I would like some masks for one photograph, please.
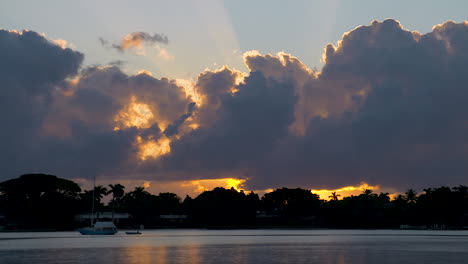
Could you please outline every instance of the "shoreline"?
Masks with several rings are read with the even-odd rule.
[[[427,228],[423,229],[419,228],[332,228],[310,227],[277,226],[273,227],[255,227],[249,226],[251,227],[197,227],[177,228],[173,227],[140,229],[141,232],[147,231],[168,230],[206,230],[210,231],[239,230],[347,230],[378,231],[383,230],[400,231],[468,231],[468,228],[456,229],[447,229]],[[77,229],[66,230],[46,229],[19,229],[17,230],[0,230],[0,233],[29,233],[52,232],[78,232]],[[122,228],[117,231],[131,231],[136,230],[131,228]]]

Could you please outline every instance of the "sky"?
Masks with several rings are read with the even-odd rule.
[[[169,191],[193,195],[217,185],[261,192],[281,187],[299,187],[326,191],[364,186],[394,193],[410,188],[468,184],[467,108],[468,24],[464,23],[468,6],[467,1],[223,1],[16,1],[0,1],[0,84],[0,120],[4,126],[0,134],[2,180],[33,172],[48,173],[75,180],[87,188],[95,175],[102,184],[121,182],[133,187],[143,185],[155,192]]]

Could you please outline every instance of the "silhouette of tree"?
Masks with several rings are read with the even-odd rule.
[[[467,198],[468,198],[468,186],[460,185],[457,187],[453,187],[452,190],[459,193],[462,197]]]
[[[296,189],[282,188],[269,193],[266,193],[262,199],[265,207],[266,211],[271,214],[278,214],[284,216],[310,216],[315,214],[318,210],[321,204],[321,201],[318,195],[311,192],[310,190],[297,188]]]
[[[3,197],[4,211],[8,218],[16,222],[19,228],[55,228],[62,229],[71,227],[74,213],[78,207],[80,187],[72,181],[45,174],[26,174],[16,178],[0,183],[0,193]]]
[[[112,194],[113,198],[112,201],[116,201],[120,199],[124,196],[125,192],[124,190],[125,188],[123,185],[119,184],[114,184],[116,185],[110,184],[109,183],[109,188],[110,188],[108,192],[107,191],[107,195],[110,194]]]
[[[109,188],[110,188],[106,195],[111,194],[112,194],[112,199],[110,203],[112,207],[112,218],[114,218],[115,207],[116,203],[117,205],[120,204],[120,200],[121,200],[125,193],[124,189],[126,188],[123,185],[119,184],[114,184],[116,185],[110,184],[109,183]]]
[[[136,199],[140,199],[144,197],[147,197],[151,194],[143,189],[145,188],[143,187],[135,187],[134,191],[128,193],[129,197],[135,198]]]
[[[191,216],[193,215],[193,200],[195,200],[188,195],[187,194],[183,201],[181,206],[182,208],[182,212]]]
[[[417,199],[417,192],[413,189],[408,189],[405,193],[405,198],[407,202],[412,204],[416,203]]]
[[[100,203],[102,198],[108,194],[108,189],[100,185],[94,187],[94,194],[96,199],[98,203]]]
[[[202,193],[193,200],[192,215],[194,222],[201,225],[222,226],[230,225],[228,226],[243,225],[255,222],[256,206],[253,195],[249,198],[242,192],[238,192],[233,188],[229,189],[225,189],[221,187],[217,187],[210,191],[206,191]]]
[[[342,195],[337,194],[336,192],[332,192],[330,196],[328,197],[332,199],[330,200],[337,201],[338,201],[338,197]]]
[[[181,205],[181,199],[176,194],[172,193],[160,193],[157,198],[157,208],[160,214],[173,214],[180,213]]]
[[[467,203],[464,192],[466,188],[458,187],[455,189],[444,186],[437,188],[432,188],[424,189],[422,194],[418,198],[418,206],[421,207],[422,213],[426,223],[431,226],[448,226],[459,227],[463,226],[463,221]]]
[[[144,187],[136,187],[133,191],[126,193],[122,199],[123,203],[127,209],[129,214],[131,214],[136,224],[143,224],[146,226],[152,226],[158,219],[159,215],[156,209],[157,207],[157,196],[153,195],[146,191],[145,191]]]
[[[390,202],[390,198],[389,193],[385,193],[381,192],[378,196],[378,200],[379,199],[381,203],[388,203]]]
[[[397,228],[403,224],[442,228],[462,228],[468,225],[468,187],[462,185],[450,188],[445,186],[425,189],[418,195],[415,190],[409,189],[403,194],[398,195],[391,201],[388,193],[374,193],[371,189],[364,190],[360,195],[345,197],[340,201],[336,192],[329,195],[330,201],[323,201],[309,190],[282,188],[266,194],[261,199],[254,192],[246,193],[232,189],[216,188],[202,193],[194,199],[186,195],[184,202],[174,193],[161,193],[157,196],[149,193],[142,187],[137,187],[132,191],[125,193],[123,184],[110,184],[108,189],[98,185],[94,190],[94,202],[97,206],[96,212],[105,208],[101,202],[105,195],[112,194],[112,198],[107,207],[117,207],[132,216],[135,224],[143,224],[149,228],[169,224],[159,218],[160,214],[189,214],[188,222],[197,227],[232,227],[256,224],[273,225],[292,225],[317,224],[324,227],[357,228]],[[17,228],[39,228],[74,229],[73,216],[79,212],[89,212],[93,194],[93,190],[81,191],[80,187],[72,181],[45,174],[27,174],[19,177],[0,183],[0,213],[5,215],[9,222],[16,224]],[[265,214],[255,214],[260,209],[265,210]]]

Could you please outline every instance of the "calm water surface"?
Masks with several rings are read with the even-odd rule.
[[[125,235],[124,231],[112,236],[83,236],[76,232],[10,233],[0,233],[0,263],[98,263],[102,264],[113,263],[325,263],[329,264],[362,263],[444,263],[468,263],[468,231],[414,231],[392,230],[220,230],[143,230],[143,235]]]

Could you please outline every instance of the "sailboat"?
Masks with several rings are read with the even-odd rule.
[[[118,232],[117,228],[113,222],[114,221],[98,221],[94,222],[94,209],[95,187],[95,177],[94,175],[93,182],[93,190],[92,205],[92,209],[90,221],[90,227],[86,227],[84,228],[78,229],[78,232],[83,235],[113,235],[117,233]]]
[[[78,230],[82,235],[113,235],[117,233],[118,231],[115,225],[112,221],[97,221],[95,224],[90,227],[83,228]]]

